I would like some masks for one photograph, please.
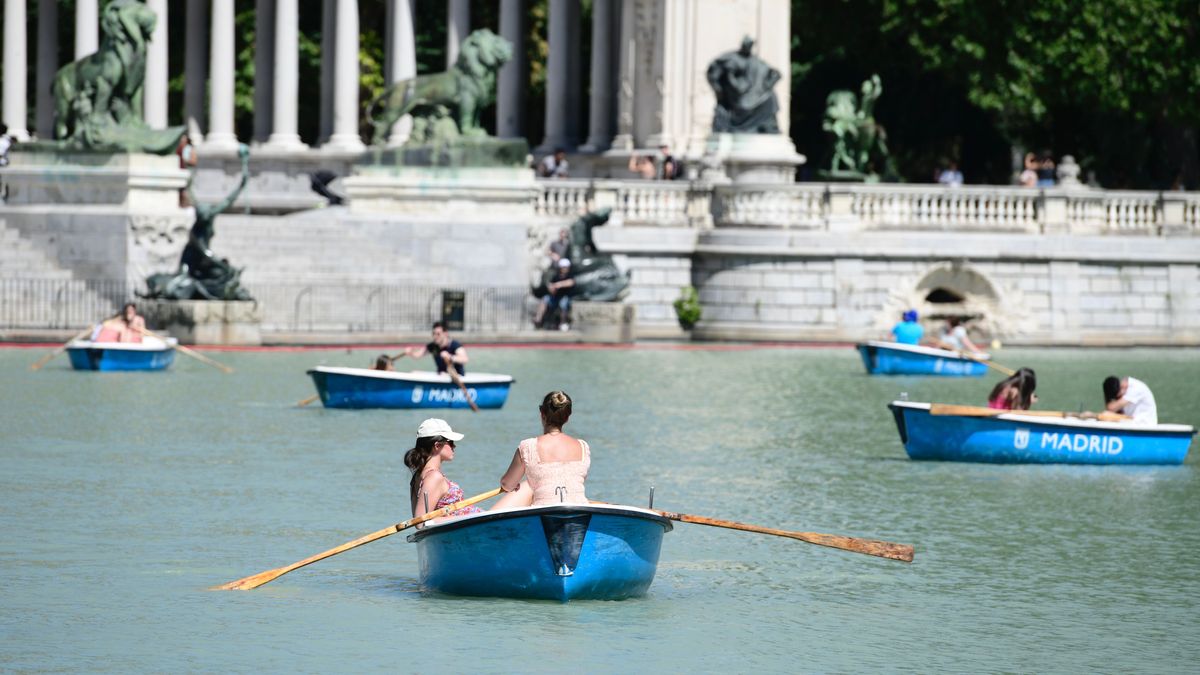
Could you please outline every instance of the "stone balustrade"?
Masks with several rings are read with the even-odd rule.
[[[1004,186],[945,187],[940,185],[817,183],[774,185],[694,183],[600,179],[539,180],[541,189],[534,211],[539,217],[568,218],[587,210],[609,206],[624,223],[645,226],[708,228],[753,228],[848,232],[901,230],[1044,234],[1103,234],[1148,236],[1195,236],[1200,230],[1200,193],[1108,190],[1081,188],[1034,189]]]

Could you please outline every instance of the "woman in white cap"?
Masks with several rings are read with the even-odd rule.
[[[563,503],[586,504],[585,482],[590,466],[590,450],[588,444],[565,433],[563,429],[571,414],[572,401],[564,391],[552,391],[546,395],[539,409],[543,431],[542,435],[521,441],[508,469],[501,479],[501,487],[506,493],[491,510]]]
[[[463,434],[454,432],[446,421],[432,417],[422,422],[418,429],[414,447],[406,452],[404,458],[405,465],[413,472],[410,482],[410,504],[414,518],[465,499],[460,486],[446,477],[441,470],[442,463],[453,461],[456,442],[463,439]],[[453,517],[482,512],[478,507],[470,506],[454,512]]]

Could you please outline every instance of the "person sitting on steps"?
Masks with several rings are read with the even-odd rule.
[[[538,307],[534,322],[535,326],[541,328],[548,311],[558,310],[559,329],[563,331],[569,330],[569,322],[568,318],[571,301],[571,295],[574,290],[575,282],[571,269],[571,261],[567,258],[560,258],[557,264],[556,273],[552,281],[547,284],[548,293],[544,296]]]

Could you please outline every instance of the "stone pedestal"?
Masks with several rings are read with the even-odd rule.
[[[246,345],[262,345],[260,329],[262,313],[257,301],[191,301],[145,300],[139,303],[139,309],[149,325],[157,332],[163,332],[177,338],[181,344]]]
[[[532,170],[523,165],[463,166],[452,157],[449,166],[442,163],[447,157],[425,147],[405,148],[385,151],[354,166],[352,175],[343,181],[352,214],[384,213],[393,214],[411,214],[432,217],[448,215],[463,215],[478,219],[532,218],[535,200],[540,191]],[[423,158],[436,164],[420,166],[407,165],[406,159]]]
[[[54,204],[105,205],[121,206],[133,211],[170,211],[179,207],[179,191],[187,185],[188,173],[179,168],[179,159],[174,155],[163,156],[140,153],[68,153],[29,151],[19,151],[19,145],[10,154],[10,165],[5,169],[4,181],[8,187],[8,205]]]
[[[795,169],[807,161],[804,155],[796,153],[794,145],[788,137],[777,134],[733,134],[722,133],[711,135],[708,139],[699,178],[716,183],[726,182],[756,184],[791,183],[795,181]]]
[[[636,308],[632,305],[616,302],[596,302],[578,301],[571,304],[572,331],[577,333],[584,342],[619,343],[633,342],[636,338],[635,326]]]

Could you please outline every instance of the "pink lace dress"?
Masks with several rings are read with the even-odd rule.
[[[538,454],[536,438],[528,438],[520,443],[518,449],[529,485],[534,491],[533,506],[563,503],[588,503],[584,486],[590,464],[590,448],[584,440],[578,440],[582,449],[581,460],[554,462],[542,462]]]
[[[465,499],[464,492],[458,484],[450,480],[445,474],[441,474],[448,484],[448,490],[436,503],[436,505],[432,507],[431,511],[437,510]],[[471,505],[457,510],[448,515],[452,517],[460,516],[477,513],[482,513],[484,509]]]

